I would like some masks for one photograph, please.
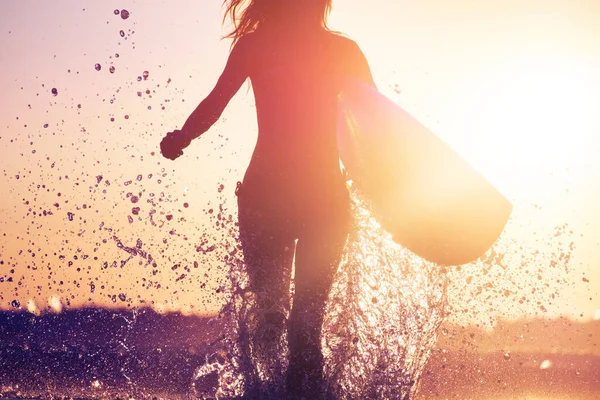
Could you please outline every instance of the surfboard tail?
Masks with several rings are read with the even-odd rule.
[[[396,241],[423,258],[441,265],[460,265],[476,260],[490,248],[503,231],[513,207],[504,196],[467,162],[423,125],[404,110],[369,86],[362,83],[355,83],[341,94],[339,101],[338,128],[338,145],[341,159],[355,185],[369,200],[379,221],[393,236]]]

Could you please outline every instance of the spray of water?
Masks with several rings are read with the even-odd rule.
[[[419,378],[435,342],[437,329],[443,320],[446,295],[446,276],[437,265],[426,262],[394,242],[389,234],[383,230],[370,213],[367,203],[354,188],[352,194],[354,225],[329,300],[322,332],[322,349],[325,359],[325,378],[328,388],[328,396],[340,399],[367,398],[390,399],[408,399],[417,393]],[[243,258],[239,252],[225,260],[229,269],[229,299],[219,315],[225,329],[221,339],[196,373],[193,385],[197,397],[225,399],[242,396],[249,386],[259,384],[274,393],[283,392],[283,375],[287,366],[287,348],[285,334],[271,341],[273,345],[268,349],[255,348],[251,335],[269,335],[268,326],[261,329],[254,325],[258,311],[246,289],[248,279],[244,269]]]

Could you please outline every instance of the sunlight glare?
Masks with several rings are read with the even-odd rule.
[[[27,310],[32,314],[38,316],[40,315],[40,311],[34,299],[29,299],[27,303]]]
[[[60,298],[57,296],[50,296],[48,300],[48,305],[49,309],[53,311],[55,313],[59,313],[61,312],[63,307]]]
[[[495,182],[503,192],[510,196],[521,194],[515,191],[514,185],[518,185],[520,191],[531,187],[534,179],[537,186],[543,185],[551,172],[563,170],[579,162],[591,137],[594,111],[599,105],[593,89],[589,84],[592,74],[583,61],[571,58],[565,54],[532,54],[509,65],[499,66],[496,71],[489,71],[489,78],[482,98],[474,99],[473,114],[478,120],[478,147],[485,146],[484,151],[474,149],[476,164],[488,178]]]

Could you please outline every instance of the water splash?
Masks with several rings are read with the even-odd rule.
[[[353,196],[356,227],[349,241],[347,250],[330,297],[323,333],[324,352],[326,356],[325,375],[336,399],[374,398],[381,399],[410,399],[416,394],[420,377],[436,340],[436,331],[443,320],[446,295],[446,277],[439,266],[425,261],[394,242],[389,234],[385,232],[372,216],[364,200],[355,192]]]
[[[325,359],[324,373],[329,397],[340,399],[368,398],[387,399],[408,399],[416,394],[420,376],[436,340],[436,331],[443,320],[446,295],[446,277],[437,265],[426,262],[395,243],[373,218],[366,204],[356,191],[352,191],[354,225],[330,295],[322,333],[322,349]],[[273,393],[282,393],[288,352],[285,335],[274,339],[272,349],[253,349],[251,338],[246,336],[245,331],[261,334],[253,324],[257,310],[252,297],[246,290],[248,281],[242,256],[237,252],[225,260],[230,272],[229,300],[219,315],[224,327],[222,340],[217,343],[204,364],[197,371],[193,385],[196,395],[202,398],[225,399],[243,395],[249,386],[261,386]]]

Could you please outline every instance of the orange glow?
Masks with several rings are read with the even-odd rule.
[[[219,267],[216,254],[196,251],[206,236],[211,244],[221,238],[204,211],[225,204],[225,215],[235,215],[234,183],[242,178],[257,136],[253,93],[244,85],[212,130],[192,145],[176,164],[158,156],[158,143],[164,133],[182,125],[188,115],[213,86],[224,65],[230,42],[220,40],[220,2],[188,1],[173,7],[127,3],[132,15],[125,20],[112,14],[112,8],[97,1],[75,6],[66,0],[44,4],[12,3],[3,13],[0,46],[3,50],[0,105],[1,186],[5,191],[0,207],[0,275],[14,280],[0,283],[0,308],[12,309],[13,299],[32,313],[93,304],[106,307],[151,306],[162,312],[182,309],[187,313],[214,313],[224,301],[217,291],[224,272]],[[599,320],[600,252],[596,238],[600,235],[599,195],[600,167],[597,135],[600,130],[600,52],[600,10],[596,1],[559,2],[443,1],[409,2],[336,0],[330,26],[345,32],[360,45],[370,62],[377,85],[381,91],[419,119],[481,172],[515,204],[515,219],[505,241],[512,243],[504,282],[523,281],[507,298],[500,289],[474,313],[464,291],[449,299],[457,309],[469,309],[468,322],[488,322],[490,302],[498,314],[517,318],[537,314]],[[535,293],[548,311],[542,312],[537,301],[517,303],[537,280],[538,269],[518,269],[522,262],[536,263],[542,258],[521,259],[521,245],[531,253],[567,250],[574,241],[569,268],[541,269],[544,280],[552,283]],[[464,285],[472,271],[475,285],[482,265],[467,265],[456,279]],[[157,267],[139,254],[132,257],[116,244],[134,249],[139,238],[142,250],[152,255]],[[565,222],[574,233],[546,242]],[[130,201],[142,192],[139,203]]]

